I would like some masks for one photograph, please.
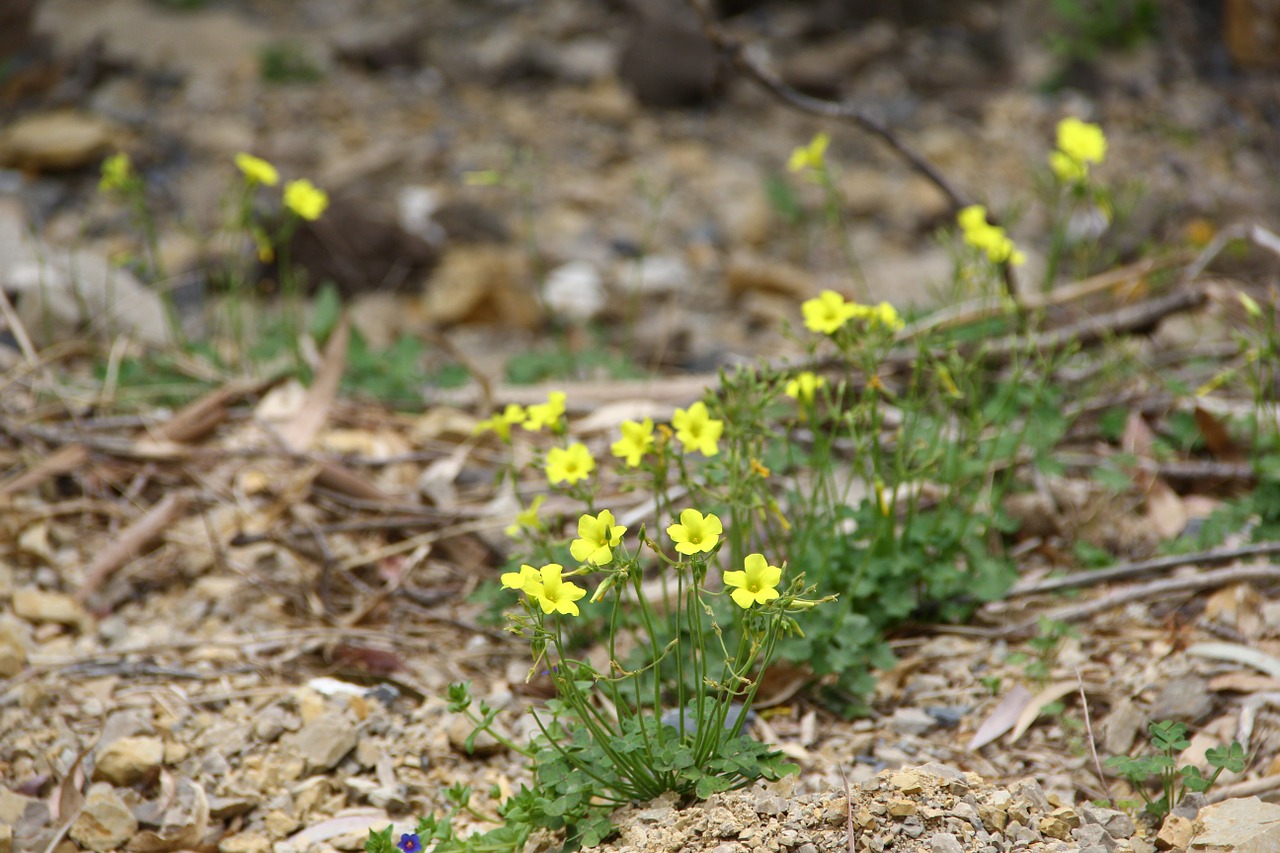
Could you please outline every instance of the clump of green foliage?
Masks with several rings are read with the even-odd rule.
[[[1114,756],[1103,762],[1130,783],[1142,799],[1120,803],[1129,808],[1140,808],[1160,822],[1187,792],[1206,793],[1224,771],[1240,773],[1246,765],[1245,753],[1240,743],[1221,744],[1206,751],[1206,761],[1214,771],[1206,778],[1198,766],[1189,764],[1178,767],[1177,755],[1190,746],[1185,725],[1179,722],[1167,721],[1151,721],[1148,728],[1151,745],[1155,748],[1155,754],[1138,757],[1128,756]],[[1155,797],[1150,790],[1152,780],[1157,783]]]

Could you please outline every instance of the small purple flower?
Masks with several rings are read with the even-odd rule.
[[[404,833],[401,836],[397,846],[404,853],[422,853],[422,846],[419,835],[415,833]]]

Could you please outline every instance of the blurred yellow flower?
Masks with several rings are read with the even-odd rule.
[[[477,434],[491,430],[496,433],[501,440],[510,442],[511,426],[523,422],[527,416],[523,407],[515,403],[507,405],[502,412],[494,414],[489,418],[477,424],[473,430],[473,434]]]
[[[816,390],[826,384],[825,379],[809,371],[802,371],[790,380],[784,388],[785,395],[804,405],[811,405],[814,400]]]
[[[541,529],[542,525],[537,513],[545,500],[545,495],[536,495],[530,505],[517,514],[515,521],[504,530],[509,537],[516,537],[522,529],[535,530]]]
[[[1015,266],[1025,263],[1025,256],[1006,235],[1003,228],[989,224],[986,218],[986,209],[981,205],[969,205],[957,213],[957,221],[962,230],[965,242],[985,252],[993,263],[1008,263]]]
[[[586,478],[595,469],[595,461],[586,447],[580,443],[574,443],[565,448],[553,448],[547,452],[546,471],[549,481],[554,484],[565,482],[571,484]]]
[[[806,327],[811,331],[823,334],[833,334],[857,313],[857,305],[848,302],[837,292],[830,290],[823,290],[820,295],[801,303]]]
[[[133,174],[131,162],[127,153],[120,152],[106,158],[101,165],[101,176],[99,184],[100,192],[121,191],[126,189]]]
[[[1060,180],[1073,183],[1083,181],[1088,175],[1089,165],[1101,163],[1105,158],[1107,147],[1105,135],[1100,127],[1069,116],[1057,124],[1057,150],[1051,153],[1049,161],[1051,169]]]
[[[686,452],[700,452],[706,456],[715,456],[718,452],[718,443],[723,431],[724,421],[710,418],[706,405],[699,400],[687,409],[676,409],[671,420],[676,432],[676,437],[682,444]]]
[[[549,393],[548,402],[543,404],[536,404],[528,407],[526,419],[522,425],[525,430],[536,431],[546,427],[554,429],[558,426],[560,418],[565,414],[566,392],[554,391]]]
[[[779,567],[769,565],[762,554],[756,553],[747,556],[744,561],[744,571],[731,571],[723,573],[723,579],[726,586],[734,588],[731,594],[733,601],[745,610],[755,604],[763,604],[780,596],[776,588],[781,579],[781,571]]]
[[[316,187],[308,179],[300,179],[289,182],[284,188],[283,199],[284,205],[290,210],[303,219],[310,221],[315,221],[323,214],[329,203],[328,194]]]
[[[622,437],[611,445],[611,452],[614,457],[624,458],[628,467],[636,467],[640,464],[642,457],[654,447],[654,425],[651,418],[646,418],[641,422],[626,420],[621,425]]]
[[[709,552],[714,549],[723,531],[722,523],[715,514],[708,514],[704,517],[698,510],[690,508],[681,511],[680,522],[668,526],[667,533],[676,544],[676,552],[687,555]]]
[[[825,153],[829,144],[829,136],[824,132],[820,132],[806,145],[795,148],[791,154],[788,163],[788,170],[792,172],[799,172],[808,169],[821,170],[825,165]]]
[[[279,180],[278,170],[269,162],[245,152],[235,154],[234,160],[235,164],[245,177],[250,185],[259,183],[270,186],[275,186]]]

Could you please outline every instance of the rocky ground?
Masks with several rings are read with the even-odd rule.
[[[248,150],[330,190],[335,206],[297,250],[312,272],[336,277],[371,343],[413,334],[434,341],[423,375],[459,359],[488,376],[544,343],[551,322],[573,349],[596,341],[671,380],[622,389],[627,396],[694,397],[673,372],[711,370],[734,357],[789,353],[800,300],[827,286],[856,291],[840,245],[822,225],[818,190],[784,173],[790,150],[827,129],[852,244],[869,298],[923,306],[953,294],[950,251],[935,235],[950,216],[946,197],[871,138],[798,113],[742,80],[721,84],[667,19],[585,0],[474,3],[317,0],[158,4],[139,0],[42,0],[34,12],[36,34],[4,81],[0,229],[3,283],[37,350],[112,327],[163,344],[162,314],[80,295],[52,322],[32,297],[138,248],[124,210],[96,192],[98,163],[109,150],[127,149],[148,181],[159,216],[161,254],[198,333],[209,244],[238,151]],[[125,417],[86,409],[75,429],[7,434],[0,546],[0,850],[359,850],[367,829],[443,808],[442,788],[459,781],[505,793],[527,781],[527,769],[495,744],[464,755],[467,727],[445,709],[445,685],[469,678],[515,738],[530,735],[527,651],[484,621],[466,596],[503,561],[510,508],[488,492],[494,454],[465,443],[478,412],[451,408],[431,386],[411,415],[332,400],[306,457],[273,455],[259,420],[305,419],[306,398],[238,387],[216,405],[221,426],[177,429],[168,410]],[[1280,772],[1280,611],[1270,566],[1172,567],[1172,583],[1084,616],[1031,586],[1066,534],[1091,529],[1126,557],[1145,557],[1152,514],[1096,532],[1120,506],[1080,491],[1057,495],[1056,512],[1090,517],[1049,534],[1015,598],[984,609],[975,625],[903,631],[866,719],[841,721],[782,676],[753,729],[802,766],[798,778],[685,807],[662,801],[623,812],[611,849],[741,851],[1074,851],[1183,849],[1273,850],[1271,798]],[[1072,113],[1102,124],[1112,147],[1098,178],[1133,189],[1133,210],[1104,239],[1118,264],[1153,246],[1194,249],[1232,222],[1280,222],[1280,79],[1254,43],[1197,3],[1168,4],[1161,37],[1068,74],[1066,87],[1045,90],[1057,60],[1037,36],[1047,25],[1042,3],[963,4],[932,17],[888,3],[861,18],[836,4],[766,4],[733,20],[796,85],[874,108],[967,193],[1008,214],[1032,283],[1042,266],[1047,213],[1034,197],[1058,118]],[[1220,779],[1216,805],[1155,828],[1090,802],[1124,795],[1119,780],[1099,778],[1087,745],[1091,736],[1103,757],[1137,749],[1147,719],[1185,720],[1196,734],[1181,760],[1195,763],[1218,741],[1246,741],[1249,767]],[[3,418],[25,429],[42,424],[36,385],[61,382],[11,354]],[[1045,611],[1077,624],[1034,678],[1013,653],[1034,652],[1014,628]],[[1155,353],[1228,334],[1220,316],[1174,319],[1154,332]],[[1264,252],[1227,258],[1230,272],[1275,285],[1275,259]],[[597,405],[601,372],[585,369],[572,385],[578,415]],[[290,70],[288,82],[264,82],[258,60],[266,47]],[[331,462],[353,459],[370,491],[332,477]],[[79,310],[117,316],[82,331]],[[393,514],[395,536],[368,523]],[[466,180],[492,169],[497,187]]]

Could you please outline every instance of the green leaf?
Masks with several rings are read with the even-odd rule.
[[[730,780],[720,776],[704,776],[696,782],[695,793],[698,798],[704,800],[711,796],[712,794],[728,790],[731,786]]]

